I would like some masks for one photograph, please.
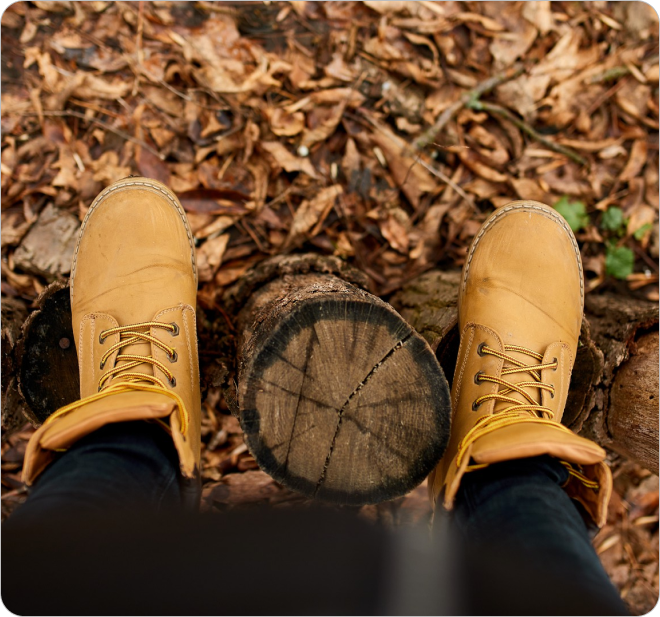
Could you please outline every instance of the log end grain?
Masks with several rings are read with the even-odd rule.
[[[280,300],[255,330],[246,347],[250,353],[242,360],[239,389],[240,419],[249,448],[262,469],[284,485],[320,500],[353,505],[376,503],[403,495],[424,480],[443,454],[449,436],[450,414],[449,386],[431,348],[389,305],[361,290],[336,282],[328,285],[312,285]]]

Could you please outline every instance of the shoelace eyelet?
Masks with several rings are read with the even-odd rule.
[[[554,399],[555,395],[554,390],[553,390],[549,392],[551,400],[552,399]]]
[[[100,370],[103,370],[104,368],[105,363],[106,362],[102,361],[100,363]]]
[[[481,343],[480,343],[477,349],[477,351],[478,355],[483,357],[485,354],[483,351],[483,350],[487,343],[483,342]]]
[[[557,359],[555,356],[553,359],[553,363],[557,363]],[[557,366],[556,366],[551,370],[555,371],[557,370]]]
[[[172,378],[169,382],[172,387],[175,387],[176,385],[176,379],[177,378],[173,377]]]
[[[479,371],[475,374],[474,378],[474,382],[478,385],[481,385],[482,381],[480,378],[481,375],[484,374],[484,371]]]
[[[480,408],[480,403],[478,403],[475,401],[473,401],[472,406],[472,410],[474,411],[478,411],[479,406]]]
[[[179,327],[175,322],[171,322],[170,325],[172,325],[174,329],[171,334],[173,335],[171,336],[178,336],[180,331]]]
[[[178,358],[178,354],[177,354],[176,350],[174,350],[172,355],[167,357],[171,363],[173,363],[177,362]]]
[[[103,336],[103,332],[102,331],[99,335],[99,342],[102,346],[104,344],[104,340],[105,340]]]

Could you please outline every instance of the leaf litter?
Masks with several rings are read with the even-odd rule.
[[[39,2],[15,2],[2,15],[2,295],[28,307],[48,282],[67,278],[70,242],[95,195],[107,184],[135,173],[157,178],[179,193],[195,235],[200,263],[199,308],[212,336],[200,342],[204,384],[203,471],[205,508],[223,509],[260,502],[278,505],[299,499],[258,471],[230,414],[226,385],[232,373],[233,325],[219,302],[225,288],[266,257],[289,251],[315,251],[348,260],[369,274],[374,292],[385,297],[419,274],[434,267],[460,267],[477,228],[492,210],[514,199],[535,199],[554,205],[571,223],[581,247],[588,293],[612,291],[658,302],[658,23],[654,11],[643,2],[202,2]],[[608,525],[595,540],[603,562],[634,614],[648,612],[658,598],[657,478],[618,457],[615,461],[616,492]],[[20,480],[22,453],[30,428],[3,437],[2,454],[3,518],[25,497]],[[365,508],[363,515],[390,525],[429,519],[422,488],[397,503]]]

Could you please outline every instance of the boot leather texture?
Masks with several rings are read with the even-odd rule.
[[[560,425],[566,401],[578,343],[583,311],[583,279],[580,252],[570,227],[554,209],[534,201],[516,201],[496,210],[484,224],[473,241],[464,266],[458,305],[461,339],[452,389],[453,422],[450,440],[444,457],[429,478],[429,495],[434,506],[444,488],[444,506],[451,509],[462,478],[472,465],[477,468],[502,461],[548,454],[580,467],[582,475],[598,484],[596,491],[572,474],[565,488],[569,495],[581,502],[598,525],[604,525],[612,483],[610,470],[604,462],[605,452],[601,447]],[[504,390],[502,384],[478,380],[485,374],[514,383],[531,382],[533,377],[528,371],[502,375],[503,369],[511,364],[498,356],[482,353],[484,343],[489,348],[512,357],[525,365],[552,364],[556,357],[556,367],[539,370],[541,383],[554,387],[554,392],[541,388],[521,386],[534,400],[552,411],[552,418],[533,412],[522,412],[524,420],[493,428],[492,432],[473,430],[476,439],[467,441],[460,453],[461,442],[478,423],[511,407],[513,403],[490,399],[473,408],[473,402],[481,396]],[[542,361],[516,351],[505,351],[505,345],[523,347],[542,355]],[[525,400],[519,392],[509,391],[508,395],[523,404]]]
[[[136,420],[157,420],[171,433],[179,457],[182,476],[194,482],[198,476],[200,456],[201,410],[195,310],[197,285],[194,242],[185,213],[175,195],[164,185],[154,180],[136,177],[123,179],[109,186],[93,202],[83,222],[73,260],[70,282],[73,330],[79,360],[81,400],[57,411],[35,432],[27,446],[23,476],[29,486],[55,456],[56,452],[65,450],[82,437],[109,423]],[[102,358],[112,346],[119,343],[123,333],[113,333],[101,338],[101,333],[112,328],[150,322],[163,323],[135,329],[160,341],[166,349],[175,350],[175,355],[144,339],[114,351],[101,366]],[[116,360],[119,354],[152,357],[169,371],[169,376],[155,364],[143,361],[123,371],[119,367],[130,365],[130,360]],[[151,375],[165,386],[143,379],[126,377],[129,373]],[[99,382],[104,374],[116,367],[119,371],[106,380],[100,391]]]

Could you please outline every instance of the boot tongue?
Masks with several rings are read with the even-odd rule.
[[[505,354],[525,365],[530,367],[542,364],[542,362],[534,357],[518,351],[504,351]],[[500,374],[500,378],[508,382],[515,384],[522,382],[527,382],[536,381],[533,375],[528,371],[509,374]],[[531,396],[534,401],[539,404],[541,403],[541,389],[534,387],[525,387],[524,391]],[[523,404],[531,403],[517,391],[512,390],[505,395]],[[494,413],[499,413],[512,406],[513,403],[502,401],[495,401]],[[509,362],[504,360],[503,369],[515,367]],[[497,392],[501,392],[506,391],[505,386],[499,386]]]

